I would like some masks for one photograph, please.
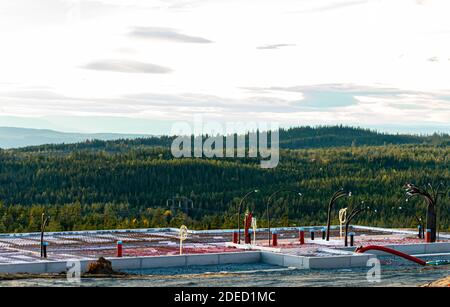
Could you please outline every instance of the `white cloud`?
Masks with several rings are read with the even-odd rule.
[[[430,124],[450,122],[448,109],[450,69],[449,17],[450,3],[445,0],[424,1],[408,0],[370,0],[366,1],[300,0],[271,1],[267,0],[83,0],[79,1],[57,0],[41,0],[38,6],[35,0],[5,0],[0,2],[0,34],[2,38],[2,50],[0,60],[0,115],[31,116],[59,115],[122,116],[165,120],[189,116],[197,112],[226,119],[244,118],[277,119],[285,123],[327,123],[331,122],[388,124],[395,121]]]
[[[258,45],[257,49],[265,50],[278,49],[284,47],[288,47],[295,46],[295,44],[288,44],[285,43],[281,44],[271,44],[259,46]]]
[[[128,33],[128,36],[143,39],[147,39],[159,41],[164,41],[186,43],[212,43],[212,41],[201,37],[188,35],[181,33],[174,29],[169,28],[155,27],[134,27],[133,30]]]
[[[129,60],[104,59],[94,61],[82,66],[84,68],[93,70],[104,71],[118,72],[127,73],[150,73],[155,74],[166,73],[170,73],[172,70],[169,68],[153,64]]]

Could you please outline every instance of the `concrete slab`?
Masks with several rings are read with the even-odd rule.
[[[131,258],[129,257],[125,257],[123,258],[111,258],[107,259],[110,260],[112,264],[113,269],[115,270],[119,270],[132,269],[130,270],[137,269],[141,269],[142,267],[142,258],[136,257]]]
[[[306,258],[307,257],[300,256],[288,255],[284,255],[284,259],[283,259],[285,268],[286,267],[294,267],[300,269],[304,269],[308,267],[305,267],[304,261]]]
[[[223,253],[219,254],[219,264],[233,264],[252,263],[257,263],[261,261],[261,253],[259,252],[245,252],[241,253]]]
[[[41,274],[46,272],[46,266],[47,264],[43,262],[38,262],[40,263],[23,263],[5,264],[1,264],[0,267],[0,273],[6,273],[15,274],[22,273],[37,274]]]
[[[265,252],[261,252],[261,262],[268,264],[282,266],[284,266],[284,255],[279,253]]]
[[[330,257],[310,257],[309,260],[309,268],[312,269],[332,269],[347,268],[351,267],[351,256],[332,256]]]
[[[367,254],[363,254],[361,255],[355,255],[351,256],[350,261],[350,265],[352,268],[359,267],[363,267],[367,266],[368,261],[373,258],[377,258],[376,257],[375,255]]]
[[[425,245],[425,252],[426,254],[435,253],[449,253],[450,251],[450,243],[444,242],[436,242],[438,243],[426,244]]]
[[[217,254],[200,254],[198,255],[189,255],[185,257],[187,261],[186,265],[218,265],[219,263],[219,255]]]
[[[63,262],[60,261],[56,262],[50,262],[46,263],[45,273],[58,273],[67,272],[67,262]]]
[[[143,257],[142,260],[142,265],[141,269],[161,268],[168,267],[185,266],[187,262],[186,260],[186,256],[154,256],[152,257]]]

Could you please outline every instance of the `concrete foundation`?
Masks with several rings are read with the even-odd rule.
[[[301,269],[337,269],[346,268],[365,267],[369,259],[376,257],[378,255],[386,255],[386,253],[378,251],[371,251],[370,253],[358,254],[353,253],[313,257],[301,256],[265,251],[250,251],[244,252],[204,254],[168,256],[110,258],[112,265],[115,270],[140,270],[156,268],[183,267],[187,266],[202,265],[242,264],[247,263],[263,263],[285,267]],[[66,272],[68,265],[72,260],[67,261],[42,261],[31,263],[0,264],[0,273],[8,273],[12,274],[23,273],[35,274],[50,273],[57,273]],[[394,245],[389,247],[411,255],[428,254],[450,253],[450,243],[432,243],[428,244]],[[86,259],[82,260],[74,260],[80,262],[82,272],[86,271],[91,259]],[[351,250],[354,248],[347,248],[343,250]]]
[[[257,263],[261,262],[261,252],[246,252],[236,253],[205,254],[170,256],[165,256],[110,258],[114,270],[140,270],[156,268],[183,267],[183,266],[204,265],[238,264],[247,263]],[[69,263],[73,263],[70,259],[69,261],[45,261],[33,263],[0,264],[0,273],[18,274],[19,273],[37,274],[50,273],[57,273],[66,272]],[[84,260],[72,260],[80,262],[82,272],[86,272],[89,264],[94,261],[88,258]]]
[[[148,269],[205,265],[241,264],[250,263],[262,263],[299,269],[336,269],[360,267],[365,267],[369,259],[386,253],[378,251],[372,251],[362,254],[353,253],[356,247],[340,247],[343,242],[335,240],[326,241],[319,238],[314,241],[306,240],[306,245],[299,245],[297,235],[297,227],[273,229],[279,231],[283,230],[291,231],[289,240],[288,233],[280,234],[278,247],[261,246],[265,239],[258,242],[259,246],[228,243],[224,240],[231,240],[231,236],[220,236],[220,234],[235,231],[226,230],[190,231],[193,241],[188,249],[184,245],[187,255],[177,255],[178,228],[154,229],[53,233],[46,233],[46,239],[53,243],[49,258],[45,260],[41,259],[36,251],[39,243],[38,234],[0,234],[0,242],[2,250],[0,254],[0,273],[27,273],[36,274],[65,272],[70,262],[79,261],[82,272],[86,271],[90,262],[99,257],[100,253],[105,246],[111,248],[111,252],[103,254],[106,259],[111,260],[114,270],[143,270]],[[391,236],[387,232],[400,234],[393,237],[414,238],[415,231],[389,229],[360,226],[354,226],[355,230],[369,230],[378,231],[379,241],[363,241],[364,235],[358,238],[367,245],[375,245],[382,241],[383,245],[411,255],[446,254],[450,253],[450,242],[420,243],[424,240],[405,241],[409,244],[396,244],[402,240],[387,241],[386,237]],[[164,254],[159,256],[144,254],[132,254],[132,251],[148,245],[137,245],[141,242],[156,242],[153,249],[161,248],[167,250],[173,247],[173,255]],[[124,255],[129,257],[116,258],[110,256],[115,255],[115,249],[116,239],[123,240],[126,234],[128,236]],[[319,231],[323,227],[307,227],[305,231],[314,230]],[[94,251],[90,254],[77,253],[77,251],[88,251],[92,247]],[[213,250],[218,246],[222,246],[223,250]],[[92,241],[85,244],[74,240],[84,241]],[[441,239],[449,235],[441,234]],[[59,247],[60,253],[55,252]],[[207,244],[215,240],[214,244]]]

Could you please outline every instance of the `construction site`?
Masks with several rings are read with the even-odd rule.
[[[39,233],[16,234],[0,234],[0,273],[58,273],[64,271],[65,264],[72,261],[80,261],[86,264],[101,257],[111,260],[118,270],[186,266],[190,264],[205,265],[228,263],[243,263],[260,262],[283,266],[295,267],[300,269],[361,267],[366,266],[368,259],[381,254],[392,254],[391,249],[400,253],[396,255],[406,258],[410,255],[418,259],[422,256],[445,255],[450,254],[450,234],[440,234],[436,242],[427,242],[427,236],[423,237],[418,230],[390,229],[360,226],[351,226],[351,231],[347,246],[338,226],[331,227],[330,240],[326,241],[326,231],[324,227],[280,228],[272,229],[271,235],[266,228],[256,229],[245,228],[241,236],[245,242],[237,242],[238,230],[216,230],[192,231],[185,229],[154,229],[120,230],[45,233],[45,253],[43,257],[40,249],[41,238]],[[363,254],[358,251],[358,247],[375,247]],[[415,261],[419,264],[427,264]]]

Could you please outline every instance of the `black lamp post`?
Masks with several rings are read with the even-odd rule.
[[[346,222],[345,227],[345,245],[347,248],[348,244],[348,231],[350,224],[354,218],[364,211],[368,209],[368,207],[364,207],[364,202],[362,202],[362,206],[358,208],[354,208],[351,212]]]
[[[337,200],[343,197],[348,196],[346,197],[351,197],[352,193],[350,192],[345,191],[342,187],[341,189],[335,192],[329,202],[328,207],[327,226],[327,232],[326,241],[329,241],[330,237],[331,219],[331,214],[332,208]]]
[[[271,245],[271,241],[270,220],[269,206],[271,203],[273,198],[278,194],[282,192],[293,192],[297,194],[301,197],[302,195],[303,194],[295,190],[289,189],[280,189],[276,191],[268,198],[268,200],[266,204],[266,212],[268,224],[268,238],[269,246]]]
[[[44,253],[44,235],[46,226],[50,218],[49,216],[45,216],[45,213],[42,213],[41,218],[41,229],[40,248],[40,254],[41,258],[45,256]]]
[[[414,197],[419,196],[425,199],[427,206],[426,224],[426,228],[431,230],[431,242],[436,242],[437,222],[437,207],[438,199],[440,195],[444,195],[447,193],[440,191],[444,186],[442,182],[435,188],[430,184],[428,184],[428,189],[424,188],[420,188],[413,184],[408,183],[404,186],[406,193],[407,200]]]
[[[241,242],[240,240],[241,236],[240,237],[241,227],[240,223],[241,209],[242,205],[247,197],[248,197],[254,193],[258,193],[260,191],[256,189],[249,192],[243,196],[238,205],[238,244],[242,243]]]

